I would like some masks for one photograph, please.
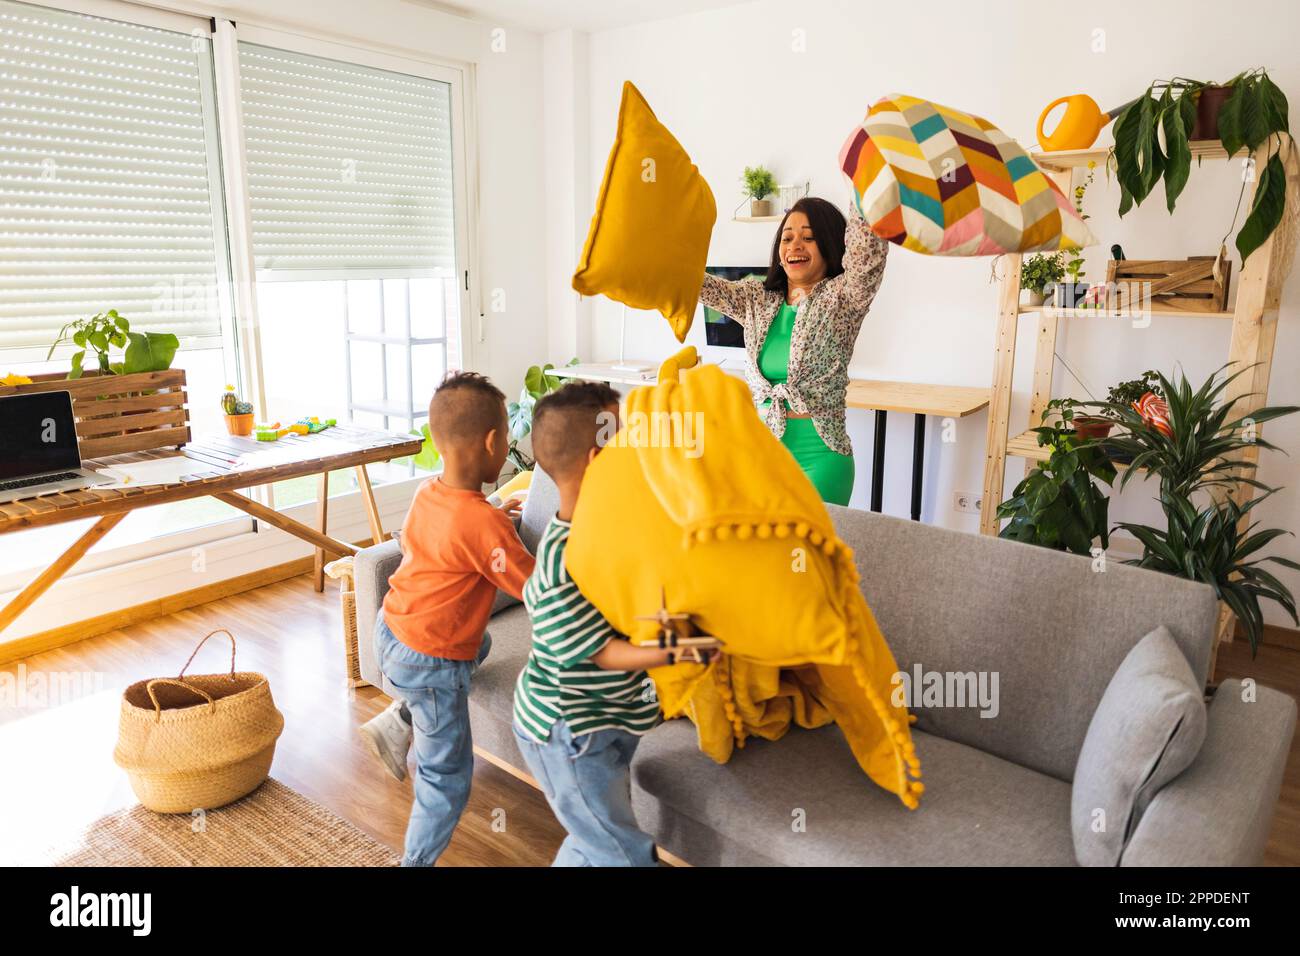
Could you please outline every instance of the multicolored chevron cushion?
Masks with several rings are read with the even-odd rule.
[[[840,154],[840,167],[850,180],[861,214],[878,236],[919,253],[950,256],[970,256],[1020,252],[1070,250],[1096,241],[1067,198],[1014,140],[983,118],[910,96],[894,94],[872,105],[862,125],[850,135]]]

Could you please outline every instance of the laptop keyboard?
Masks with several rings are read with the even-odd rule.
[[[79,478],[83,476],[76,472],[66,472],[21,479],[0,480],[0,491],[5,491]]]

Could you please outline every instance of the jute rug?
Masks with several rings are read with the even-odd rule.
[[[171,866],[231,867],[394,866],[401,862],[398,854],[332,812],[271,778],[249,796],[197,818],[186,814],[158,814],[137,805],[106,816],[87,827],[76,840],[46,853],[49,864],[64,866],[162,867]]]

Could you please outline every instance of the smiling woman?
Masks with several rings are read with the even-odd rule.
[[[845,428],[845,405],[849,363],[860,327],[883,278],[888,244],[873,234],[855,207],[849,222],[831,202],[810,196],[799,201],[785,215],[774,239],[768,275],[730,281],[706,274],[700,296],[702,303],[737,320],[744,331],[747,381],[771,431],[789,449],[825,501],[847,505],[855,479],[852,449]]]

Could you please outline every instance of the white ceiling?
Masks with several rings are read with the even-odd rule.
[[[410,3],[482,21],[514,25],[539,32],[570,28],[593,32],[677,16],[689,13],[740,5],[751,0],[401,0]]]

